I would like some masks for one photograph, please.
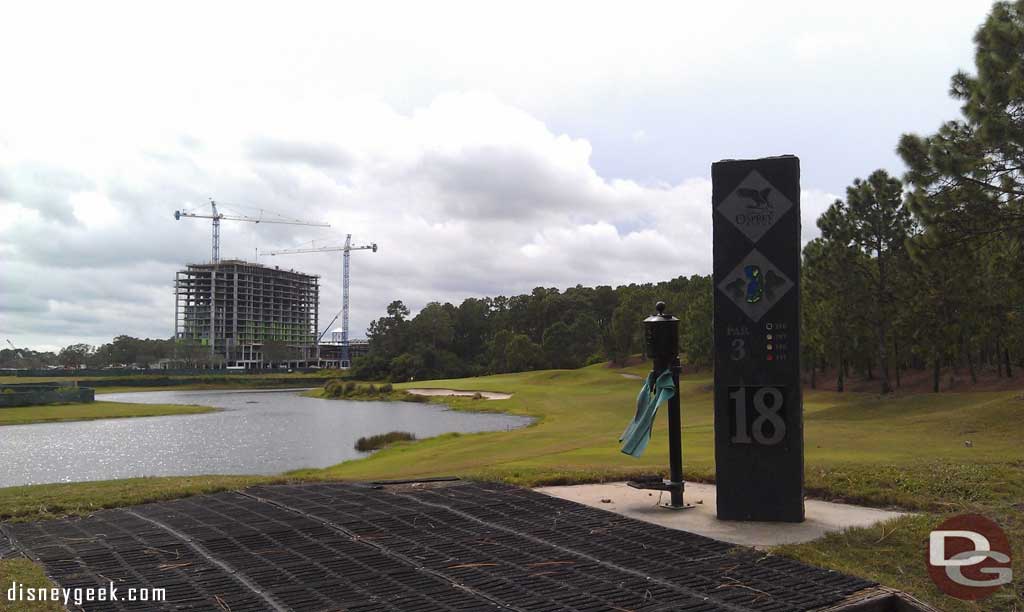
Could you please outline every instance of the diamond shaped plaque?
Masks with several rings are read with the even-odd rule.
[[[770,183],[757,170],[752,170],[729,195],[724,198],[716,210],[720,213],[755,244],[794,204]]]
[[[794,286],[793,282],[756,249],[753,249],[717,287],[752,320],[757,322]]]

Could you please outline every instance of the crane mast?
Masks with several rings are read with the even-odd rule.
[[[351,251],[360,250],[371,250],[376,253],[378,249],[376,242],[368,245],[352,245],[351,234],[347,234],[344,246],[332,246],[277,250],[265,252],[264,254],[274,256],[278,255],[321,252],[335,252],[339,251],[343,252],[342,279],[342,305],[341,316],[342,320],[341,367],[348,367],[351,361],[349,336],[350,270],[350,257]]]
[[[342,285],[343,289],[342,302],[342,343],[340,359],[340,365],[350,364],[351,360],[349,352],[349,293],[350,271],[351,234],[347,234],[343,252],[343,262]],[[374,251],[376,251],[376,245],[374,244]]]

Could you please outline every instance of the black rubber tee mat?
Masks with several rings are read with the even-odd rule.
[[[64,588],[118,586],[121,601],[83,602],[83,610],[351,611],[537,611],[618,612],[799,611],[826,607],[874,583],[682,531],[668,529],[513,486],[460,481],[417,485],[308,484],[267,486],[99,512],[86,518],[2,525],[0,555],[24,555],[42,564],[55,583]],[[166,588],[164,602],[131,602],[122,600],[128,588]]]

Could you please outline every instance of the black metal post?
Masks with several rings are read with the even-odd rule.
[[[683,496],[682,451],[681,428],[681,413],[679,393],[679,381],[681,365],[677,356],[672,362],[672,378],[677,392],[668,402],[669,452],[671,495],[671,507],[676,508],[684,507]]]
[[[683,509],[693,507],[684,503],[683,494],[682,448],[681,431],[681,408],[679,394],[679,378],[681,371],[681,366],[678,356],[678,333],[679,319],[665,312],[666,304],[659,301],[656,306],[657,314],[644,320],[645,344],[647,353],[653,360],[653,375],[655,379],[666,370],[670,370],[676,393],[668,402],[669,452],[670,477],[668,481],[660,479],[646,479],[628,482],[629,486],[641,489],[651,489],[670,492],[670,503],[661,506],[670,509]]]

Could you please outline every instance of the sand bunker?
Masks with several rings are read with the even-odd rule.
[[[468,391],[445,389],[434,389],[419,388],[415,389],[404,389],[409,393],[417,395],[430,396],[462,396],[471,397],[478,393],[484,398],[488,400],[502,400],[512,398],[511,394],[495,392],[481,391]]]

